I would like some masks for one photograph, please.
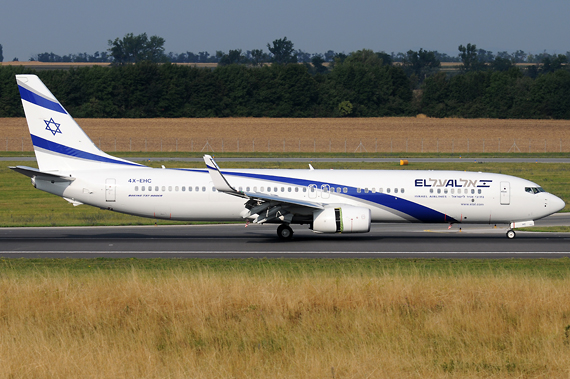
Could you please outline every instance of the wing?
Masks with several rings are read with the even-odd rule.
[[[246,199],[245,208],[241,215],[245,218],[254,218],[254,222],[259,223],[264,223],[270,221],[278,221],[290,223],[294,214],[295,210],[305,210],[324,209],[324,205],[320,203],[303,200],[270,194],[236,190],[227,180],[221,172],[219,167],[211,156],[205,155],[204,160],[215,187],[218,191]]]

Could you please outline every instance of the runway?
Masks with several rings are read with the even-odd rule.
[[[570,233],[550,233],[518,232],[514,240],[506,239],[504,226],[461,224],[461,231],[456,224],[449,229],[447,224],[374,224],[370,233],[333,235],[315,234],[304,226],[294,226],[295,235],[292,241],[281,241],[276,238],[276,225],[251,225],[245,229],[244,224],[220,225],[103,227],[12,228],[0,228],[0,258],[95,258],[99,257],[116,258],[265,258],[459,258],[549,258],[570,257]],[[536,226],[570,225],[570,213],[557,214],[536,222]]]

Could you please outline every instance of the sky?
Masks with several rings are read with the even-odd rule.
[[[3,47],[4,61],[11,61],[15,56],[21,61],[28,61],[36,53],[51,52],[60,55],[101,52],[108,49],[108,40],[124,37],[127,33],[157,35],[165,39],[165,51],[179,53],[208,51],[212,56],[217,51],[262,49],[267,52],[267,44],[284,36],[294,43],[294,48],[310,53],[323,53],[329,50],[348,53],[364,48],[388,53],[422,49],[439,51],[457,57],[459,45],[474,44],[479,48],[494,52],[521,50],[535,54],[545,51],[551,54],[570,52],[570,0],[397,0],[393,1],[375,0],[201,0],[94,0],[90,1],[54,0],[4,0],[0,9],[0,43]]]

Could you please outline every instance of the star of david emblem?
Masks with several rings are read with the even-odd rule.
[[[60,130],[60,124],[55,122],[52,117],[50,120],[44,120],[45,124],[46,122],[46,127],[45,129],[51,132],[54,136],[58,133],[62,134],[62,132]],[[53,128],[49,125],[53,125],[55,128],[56,129],[51,129]]]

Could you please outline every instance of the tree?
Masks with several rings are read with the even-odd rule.
[[[314,69],[317,74],[323,74],[328,71],[327,66],[326,68],[323,64],[325,61],[322,57],[321,55],[315,55],[311,60],[312,66],[313,64]]]
[[[252,63],[255,66],[261,66],[266,62],[269,60],[268,54],[259,49],[255,49],[251,51]]]
[[[469,43],[466,47],[462,45],[459,46],[458,49],[460,51],[459,56],[463,64],[462,71],[468,72],[469,71],[476,71],[480,70],[485,67],[484,63],[479,61],[477,51],[476,45],[474,43],[473,45]]]
[[[229,50],[229,54],[221,54],[220,59],[218,64],[221,66],[225,66],[233,64],[237,64],[244,63],[245,61],[245,57],[242,53],[242,49],[238,49],[236,50]]]
[[[426,51],[421,48],[418,52],[410,50],[408,51],[406,56],[403,61],[404,69],[408,75],[415,74],[421,84],[427,77],[437,71],[437,70],[441,65],[440,61],[436,57],[435,52],[431,51]]]
[[[527,55],[524,51],[520,50],[518,50],[512,54],[512,56],[514,60],[515,63],[522,63],[526,62]]]
[[[293,43],[286,38],[288,37],[283,37],[285,38],[274,40],[272,47],[268,42],[267,46],[270,52],[273,56],[272,58],[272,62],[279,64],[297,63],[297,58],[295,54],[295,50],[293,48]]]
[[[168,59],[164,53],[164,46],[165,41],[163,38],[156,36],[151,36],[150,40],[145,33],[135,36],[131,33],[124,36],[121,41],[118,37],[113,41],[109,40],[107,44],[111,47],[108,50],[111,54],[116,65],[122,65],[147,61],[156,63],[160,62],[164,62]]]
[[[349,64],[362,64],[368,66],[377,66],[379,67],[385,65],[383,59],[376,53],[371,50],[367,49],[363,49],[352,53],[344,60],[344,63]]]
[[[0,62],[3,62],[3,48],[1,44],[0,45]]]
[[[559,54],[555,56],[547,56],[542,59],[542,66],[540,72],[545,74],[556,71],[562,68],[564,63],[565,65],[568,60],[566,56],[567,55]]]
[[[495,71],[502,71],[500,72],[508,71],[513,65],[511,59],[499,55],[490,63],[490,67]]]

